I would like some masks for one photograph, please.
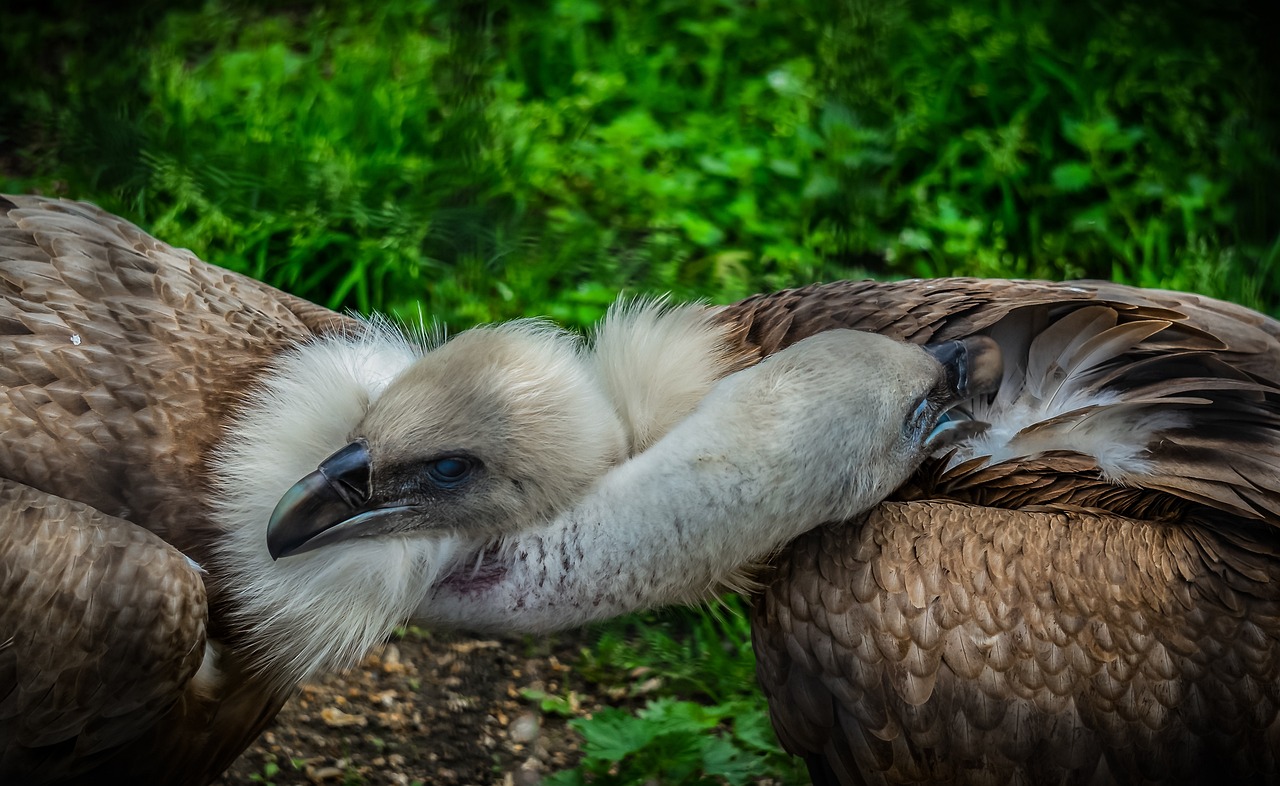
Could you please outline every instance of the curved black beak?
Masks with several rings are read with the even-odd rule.
[[[316,470],[299,481],[283,495],[273,512],[267,530],[268,550],[273,559],[304,552],[329,542],[330,538],[319,538],[322,534],[362,513],[371,496],[371,462],[367,445],[361,440],[346,446],[323,461]]]
[[[967,338],[927,345],[922,347],[941,364],[946,372],[946,383],[956,401],[995,392],[998,388],[1003,375],[1003,359],[998,344],[988,336],[972,336]]]
[[[945,411],[962,400],[996,392],[1003,378],[1003,356],[998,344],[991,338],[984,336],[972,336],[964,339],[923,346],[944,368],[948,399],[937,423],[925,440],[926,450],[932,453],[979,434],[986,430],[988,424],[977,420],[950,418]]]

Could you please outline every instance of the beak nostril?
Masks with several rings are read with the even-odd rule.
[[[371,495],[371,461],[367,445],[363,440],[357,440],[331,455],[319,465],[318,470],[330,483],[334,489],[349,505],[356,506],[367,503]]]

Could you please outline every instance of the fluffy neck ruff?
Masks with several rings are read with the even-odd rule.
[[[247,646],[244,650],[255,670],[284,687],[328,670],[349,666],[401,621],[421,598],[422,590],[453,563],[458,554],[476,548],[455,536],[359,541],[277,562],[271,560],[265,545],[266,524],[283,492],[345,443],[371,404],[393,379],[424,354],[427,348],[384,325],[372,325],[360,336],[326,338],[284,353],[274,364],[216,452],[214,514],[226,535],[215,554],[216,571],[225,578],[232,616],[230,623]]]

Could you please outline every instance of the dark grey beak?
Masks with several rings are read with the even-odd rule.
[[[283,495],[272,514],[267,531],[268,550],[273,559],[309,551],[335,539],[325,534],[361,515],[371,496],[371,463],[367,445],[362,441],[357,441],[336,452],[320,464],[317,470],[300,480]]]
[[[998,388],[1003,375],[1003,357],[998,345],[993,339],[985,336],[972,336],[964,339],[949,341],[924,346],[925,351],[934,357],[945,369],[947,385],[957,401],[995,392]]]
[[[949,396],[948,408],[964,400],[996,392],[1003,378],[1003,357],[998,345],[993,339],[985,336],[973,336],[968,338],[927,345],[923,348],[942,365],[946,375],[945,380]],[[988,427],[987,423],[970,419],[949,417],[944,408],[937,423],[926,439],[926,451],[933,453],[980,434]]]

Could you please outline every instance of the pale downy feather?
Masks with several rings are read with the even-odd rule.
[[[1145,448],[1160,434],[1186,425],[1186,416],[1167,407],[1172,404],[1193,405],[1210,402],[1206,399],[1172,394],[1196,389],[1165,390],[1158,400],[1150,398],[1144,389],[1117,390],[1105,387],[1114,380],[1109,363],[1171,325],[1165,320],[1141,320],[1118,324],[1115,310],[1101,306],[1075,310],[1038,334],[1033,341],[1018,340],[1010,328],[996,336],[1005,350],[1006,376],[999,393],[992,402],[975,401],[970,410],[972,417],[991,424],[984,433],[958,446],[947,464],[951,469],[976,457],[984,457],[989,465],[1064,449],[1093,457],[1105,478],[1118,483],[1134,482],[1151,467]],[[1026,346],[1025,355],[1019,355],[1018,347]]]
[[[712,321],[712,311],[699,304],[673,305],[664,299],[637,299],[616,303],[596,329],[593,342],[596,370],[629,434],[630,455],[644,451],[692,411],[718,379],[743,366],[729,348],[723,332]]]

